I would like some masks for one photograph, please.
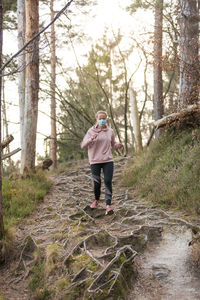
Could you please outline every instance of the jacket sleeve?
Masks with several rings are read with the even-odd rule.
[[[81,143],[81,148],[83,149],[88,148],[86,147],[90,144],[93,144],[94,140],[93,142],[90,131],[88,129],[88,131],[84,137]]]
[[[111,143],[112,148],[117,149],[117,147],[119,143],[115,141],[114,131],[112,129]]]

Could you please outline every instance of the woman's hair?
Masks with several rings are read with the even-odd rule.
[[[108,116],[106,112],[104,111],[98,111],[95,116],[97,117],[95,118],[97,118],[99,114],[105,114],[107,118],[107,116]]]

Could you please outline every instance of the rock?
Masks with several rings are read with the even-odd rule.
[[[158,238],[160,238],[163,230],[162,226],[151,226],[143,225],[138,229],[133,231],[134,234],[146,234],[148,239],[148,241],[153,241],[157,239]]]
[[[135,251],[140,252],[146,247],[147,241],[147,236],[143,234],[137,235],[139,234],[130,234],[132,235],[125,236],[121,236],[117,238],[118,241],[116,247],[115,245],[115,249],[121,247],[125,245],[131,245],[131,246]]]
[[[168,277],[169,273],[170,273],[170,269],[166,266],[168,265],[162,264],[157,264],[152,266],[153,274],[154,277],[159,280],[163,279],[167,277]]]

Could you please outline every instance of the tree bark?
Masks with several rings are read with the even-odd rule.
[[[56,83],[56,44],[55,33],[55,29],[54,22],[51,26],[51,82],[50,86],[51,92],[51,146],[50,144],[51,158],[53,162],[52,167],[54,171],[57,167],[57,144],[56,125],[56,99],[55,95]],[[54,18],[54,0],[51,0],[50,4],[51,16],[51,22]]]
[[[180,15],[179,19],[180,27],[180,77],[179,100],[179,107],[181,108],[190,104],[197,103],[198,99],[199,73],[199,61],[198,57],[199,45],[199,27],[198,0],[180,0]]]
[[[24,137],[24,127],[25,107],[25,68],[26,64],[25,51],[23,51],[18,57],[18,68],[20,71],[18,75],[18,86],[19,102],[20,122],[20,130],[21,150],[21,163],[24,159]],[[25,0],[17,0],[17,7],[18,27],[18,49],[20,49],[24,46],[25,42],[25,31],[26,33],[25,24],[26,20],[25,13]],[[20,173],[23,173],[22,163],[21,166]]]
[[[162,38],[163,16],[163,0],[156,0],[155,9],[155,14],[154,35],[154,116],[155,120],[161,119],[164,113],[163,98],[163,89],[162,68]],[[161,133],[159,130],[155,133],[157,138]]]
[[[39,80],[39,40],[37,37],[34,42],[30,44],[28,48],[28,52],[26,55],[26,65],[27,63],[26,72],[26,84],[25,101],[24,140],[24,154],[21,162],[22,166],[21,167],[23,171],[32,170],[35,166],[36,144],[37,118],[38,118],[38,102]],[[26,43],[30,40],[38,33],[39,29],[39,13],[38,0],[26,0],[25,6],[26,8]]]
[[[137,153],[142,151],[143,150],[142,141],[142,137],[140,127],[140,123],[138,110],[137,103],[136,95],[135,91],[131,88],[130,89],[130,102],[131,114],[132,124],[134,132],[135,138],[135,149]]]
[[[1,113],[2,87],[2,71],[0,71],[0,239],[2,239],[4,235],[4,231],[3,212],[3,208],[2,189],[2,174],[1,170],[2,164],[2,149],[1,142],[2,138],[1,133]],[[0,0],[0,68],[2,65],[2,53],[3,35],[3,31],[2,27],[3,23],[3,7],[2,0]]]

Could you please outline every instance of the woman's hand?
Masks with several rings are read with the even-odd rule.
[[[94,140],[97,138],[98,134],[99,133],[96,133],[92,135],[91,139]]]
[[[120,143],[119,142],[116,146],[116,149],[119,149],[123,147],[124,146]]]

